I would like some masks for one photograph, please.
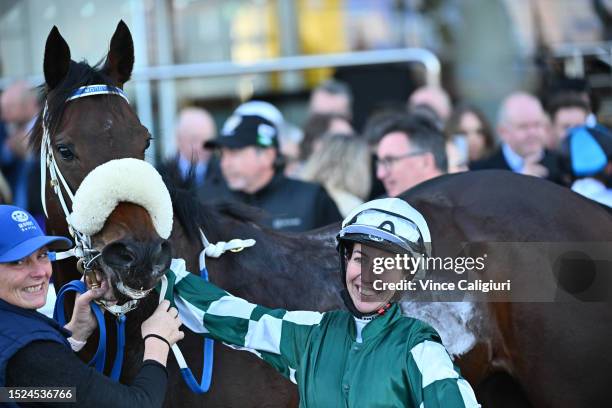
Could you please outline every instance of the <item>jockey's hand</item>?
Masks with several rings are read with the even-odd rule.
[[[65,325],[64,327],[72,332],[72,336],[75,340],[82,341],[86,341],[88,337],[92,334],[97,327],[97,321],[90,307],[91,302],[102,297],[106,291],[106,282],[103,282],[102,287],[95,289],[91,289],[82,294],[77,294],[74,308],[70,322]]]

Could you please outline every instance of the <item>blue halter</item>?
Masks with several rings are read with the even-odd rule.
[[[96,318],[100,331],[98,345],[96,352],[94,356],[88,365],[94,365],[97,371],[103,373],[105,364],[106,352],[106,329],[104,316],[99,306],[92,302],[90,306]],[[79,280],[73,280],[62,287],[57,296],[53,317],[62,326],[66,325],[66,320],[64,310],[64,298],[67,292],[76,292],[82,294],[87,291],[85,284]],[[121,315],[116,319],[117,335],[117,351],[110,376],[111,379],[118,381],[122,368],[125,345],[125,325],[126,319],[125,315]]]
[[[114,94],[120,96],[129,104],[129,101],[126,93],[120,88],[107,85],[90,85],[77,88],[66,100],[66,102],[83,97],[97,95],[110,94]]]
[[[199,394],[205,393],[209,391],[212,379],[214,356],[214,340],[205,337],[203,344],[203,368],[201,381],[198,383],[189,367],[181,368],[181,374],[185,382],[192,392]],[[100,331],[98,345],[96,352],[88,365],[94,365],[97,371],[103,373],[105,364],[106,352],[106,327],[103,313],[98,305],[92,302],[90,306],[96,318]],[[110,376],[111,379],[118,381],[121,372],[125,347],[125,329],[126,315],[121,315],[116,319],[117,333],[117,351]],[[54,311],[54,318],[62,327],[66,324],[64,309],[64,300],[66,293],[73,291],[82,294],[87,291],[85,284],[79,280],[73,280],[62,287],[57,296]],[[207,268],[205,266],[200,272],[200,277],[206,281],[209,281]]]

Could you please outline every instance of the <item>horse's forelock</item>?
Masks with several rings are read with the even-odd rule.
[[[85,60],[79,62],[71,61],[68,73],[58,86],[52,90],[48,89],[47,85],[43,84],[38,87],[41,103],[41,108],[35,124],[31,131],[29,141],[31,149],[38,153],[40,150],[42,139],[42,119],[45,103],[47,104],[47,126],[53,135],[58,129],[65,109],[67,105],[67,100],[74,91],[80,87],[90,85],[98,84],[114,86],[114,82],[102,69],[103,60],[99,61],[96,65],[92,66]]]

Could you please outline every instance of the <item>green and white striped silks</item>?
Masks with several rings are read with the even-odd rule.
[[[232,295],[186,270],[184,260],[173,260],[167,279],[166,297],[177,307],[184,324],[191,330],[223,342],[235,348],[246,349],[256,354],[298,385],[301,407],[459,407],[478,407],[475,397],[469,384],[461,377],[433,328],[419,320],[403,316],[398,305],[394,305],[383,315],[367,323],[357,339],[355,318],[346,311],[319,312],[272,309],[253,304]]]

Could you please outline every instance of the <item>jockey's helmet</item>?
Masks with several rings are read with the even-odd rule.
[[[336,237],[337,243],[337,249],[340,255],[342,282],[346,293],[346,267],[347,247],[355,243],[372,246],[394,254],[408,254],[412,256],[426,256],[428,252],[424,243],[430,242],[429,230],[424,218],[418,211],[403,200],[398,198],[385,198],[370,201],[363,204],[354,209],[343,221],[342,228]],[[343,297],[348,308],[355,314],[355,310],[350,300],[343,292]]]

